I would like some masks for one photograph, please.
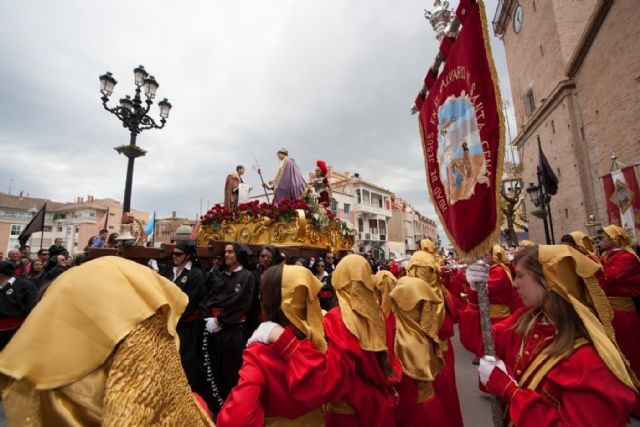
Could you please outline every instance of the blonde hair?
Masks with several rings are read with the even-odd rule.
[[[534,246],[523,249],[515,258],[516,265],[521,265],[528,270],[536,281],[547,291],[543,300],[542,310],[547,319],[557,329],[552,341],[545,351],[549,356],[558,356],[570,351],[577,337],[581,337],[591,341],[590,337],[584,324],[571,304],[555,292],[549,289],[545,279],[542,266],[538,259],[538,248]],[[536,321],[536,310],[532,309],[518,319],[513,329],[524,338],[530,334]]]

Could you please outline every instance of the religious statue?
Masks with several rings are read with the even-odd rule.
[[[236,172],[232,173],[227,176],[225,184],[224,199],[224,208],[228,210],[234,210],[238,205],[240,184],[243,184],[242,176],[245,172],[245,167],[239,164],[236,168]]]
[[[307,185],[305,180],[299,168],[293,159],[288,156],[288,151],[282,147],[277,153],[280,163],[279,168],[274,179],[264,186],[274,191],[274,203],[278,203],[283,200],[288,199],[299,199],[302,195]]]
[[[318,160],[316,164],[317,164],[315,171],[315,176],[311,183],[315,192],[318,194],[318,200],[321,205],[328,209],[330,208],[331,202],[332,197],[331,190],[328,178],[328,169],[326,163],[322,160]]]

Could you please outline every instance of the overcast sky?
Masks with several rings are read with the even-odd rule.
[[[63,202],[90,194],[122,200],[127,160],[112,148],[129,142],[129,135],[119,121],[101,107],[98,76],[110,70],[118,81],[111,103],[134,91],[133,68],[141,63],[159,81],[158,98],[167,97],[174,106],[165,129],[143,131],[137,143],[149,153],[136,161],[132,195],[132,207],[165,216],[176,210],[180,216],[195,217],[200,208],[201,193],[204,205],[222,200],[224,178],[238,163],[247,165],[246,181],[259,190],[259,178],[250,168],[255,158],[260,162],[266,179],[271,179],[277,167],[276,149],[286,147],[304,171],[313,170],[316,159],[323,159],[336,170],[350,171],[391,190],[437,221],[428,193],[416,116],[409,116],[409,108],[437,51],[435,36],[422,11],[433,6],[432,0],[214,1],[169,2],[147,1],[111,1],[106,3],[38,0],[0,2],[0,148],[4,154],[0,174],[0,190],[26,193]],[[511,99],[502,43],[492,36],[493,51],[505,99]],[[487,0],[488,22],[493,18],[497,0]],[[157,105],[151,111],[158,118]]]

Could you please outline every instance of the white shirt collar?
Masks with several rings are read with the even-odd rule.
[[[16,277],[14,276],[10,278],[5,284],[1,285],[0,284],[0,289],[3,289],[5,286],[10,285],[14,285],[12,284],[16,281]]]
[[[183,270],[187,270],[190,271],[193,265],[191,261],[189,261],[184,265]],[[178,267],[173,267],[173,280],[175,281],[177,278],[177,271]]]

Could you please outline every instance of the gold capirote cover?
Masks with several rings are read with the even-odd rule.
[[[397,281],[396,277],[388,270],[379,270],[374,276],[375,281],[375,285],[380,303],[381,309],[385,316],[389,314],[391,310],[391,300],[389,294],[394,287]]]
[[[0,356],[3,401],[8,418],[13,425],[119,425],[130,423],[141,425],[155,423],[169,425],[186,419],[195,425],[213,425],[193,398],[180,362],[175,326],[187,302],[187,297],[176,285],[146,267],[119,257],[103,257],[71,269],[56,279]]]
[[[437,326],[439,330],[444,321],[446,309],[445,302],[445,292],[440,283],[439,268],[439,261],[433,253],[422,250],[414,252],[410,259],[407,268],[407,275],[411,277],[418,278],[426,282],[436,294],[440,295],[441,303],[434,306],[436,313],[435,319],[440,319]],[[427,238],[421,242],[431,242]]]
[[[495,263],[499,265],[504,269],[508,276],[510,281],[514,281],[513,280],[511,272],[509,265],[509,260],[506,251],[499,245],[497,244],[492,247],[492,259]]]
[[[613,313],[604,293],[594,276],[600,267],[576,249],[566,245],[539,245],[538,250],[538,259],[542,266],[545,279],[549,290],[555,292],[572,305],[583,322],[598,353],[609,369],[625,384],[637,391],[637,381],[627,362],[621,354],[617,345],[611,321]]]
[[[284,314],[291,323],[308,337],[316,349],[322,352],[326,352],[327,346],[324,331],[322,324],[322,312],[317,295],[322,287],[322,283],[307,269],[301,266],[293,266],[285,265],[283,268],[281,292],[282,303],[281,308]]]
[[[357,338],[362,349],[368,351],[387,351],[386,336],[386,330],[383,315],[375,293],[375,282],[370,265],[364,257],[351,253],[339,261],[332,276],[332,284],[336,292],[343,321],[348,330]]]
[[[631,246],[631,241],[632,241],[630,233],[625,229],[616,225],[613,224],[606,226],[603,230],[616,245],[626,251],[634,255],[636,258],[640,260],[638,256]]]
[[[399,279],[390,294],[396,319],[396,331],[394,347],[396,355],[405,374],[414,379],[424,381],[433,381],[444,365],[444,354],[438,334],[439,327],[444,319],[444,311],[439,309],[443,304],[442,295],[438,293],[422,279],[405,276]]]
[[[536,246],[537,244],[534,242],[533,241],[524,239],[525,240],[520,240],[518,246],[519,249]]]
[[[574,231],[569,233],[576,243],[578,250],[584,254],[593,257],[597,260],[597,258],[595,255],[595,249],[592,241],[590,237],[581,231]]]
[[[421,250],[429,253],[437,257],[438,253],[437,248],[433,241],[429,239],[424,239],[420,241],[420,246]]]

